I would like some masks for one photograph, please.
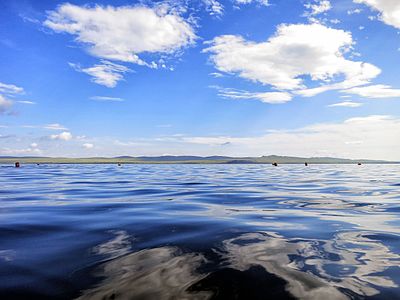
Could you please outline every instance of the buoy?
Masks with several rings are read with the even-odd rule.
[[[308,164],[309,163],[305,162],[305,166],[308,166]]]
[[[359,166],[363,164],[359,163],[358,163]]]
[[[15,167],[18,168],[20,167],[20,163],[19,162],[15,162]]]
[[[121,166],[121,163],[118,163],[118,166]]]
[[[274,166],[278,166],[279,165],[275,162],[271,164]]]

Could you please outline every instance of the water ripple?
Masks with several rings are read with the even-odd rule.
[[[263,165],[98,165],[24,165],[18,169],[0,165],[0,299],[9,299],[257,299],[267,297],[278,299],[400,299],[400,174],[400,165],[312,165],[308,167],[293,165],[275,167]]]

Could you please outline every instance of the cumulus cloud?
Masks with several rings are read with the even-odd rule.
[[[59,134],[54,134],[49,137],[54,140],[59,140],[68,141],[72,139],[72,134],[69,132],[65,132],[67,131],[63,132]]]
[[[328,107],[348,107],[353,108],[362,106],[363,104],[358,102],[344,101],[345,102],[341,102],[328,105]]]
[[[125,101],[125,100],[119,97],[115,97],[101,96],[94,96],[90,97],[91,100],[107,102],[107,101],[116,102],[121,102]]]
[[[400,29],[400,2],[396,0],[352,0],[356,3],[360,3],[365,4],[372,8],[380,13],[379,19],[385,23],[394,27]]]
[[[49,13],[44,25],[57,32],[64,32],[75,36],[77,42],[86,45],[90,54],[103,59],[134,63],[146,66],[146,62],[138,56],[143,53],[171,53],[193,43],[196,38],[194,31],[191,25],[175,11],[171,11],[165,5],[157,6],[153,8],[142,6],[124,6],[118,7],[97,5],[92,7],[88,6],[79,6],[67,3],[61,5],[55,10]]]
[[[85,73],[93,77],[91,80],[95,83],[111,88],[115,87],[117,85],[118,81],[123,80],[123,74],[131,70],[123,65],[113,63],[104,60],[99,64],[97,64],[91,67],[85,68],[81,68],[78,64],[69,63],[69,65],[77,71]]]
[[[331,89],[349,88],[360,85],[366,84],[380,73],[380,69],[371,64],[359,61],[353,61],[346,58],[345,54],[349,52],[354,44],[351,33],[342,30],[330,28],[320,24],[296,24],[288,25],[284,24],[279,26],[276,33],[265,42],[259,43],[247,40],[240,36],[234,35],[224,35],[214,38],[204,52],[211,53],[210,58],[216,69],[225,73],[235,74],[243,78],[258,82],[265,85],[269,85],[276,89],[283,90],[306,90],[305,94],[316,94]],[[313,81],[323,83],[315,90],[306,87],[303,77],[307,76]],[[334,82],[337,77],[345,77],[342,82]]]
[[[92,143],[85,143],[81,146],[84,146],[82,147],[86,149],[90,149],[94,148],[94,145]]]
[[[229,88],[218,88],[218,95],[222,97],[227,98],[239,100],[244,99],[252,99],[261,101],[261,102],[273,104],[286,103],[292,99],[292,94],[285,92],[252,92],[240,90]]]
[[[366,98],[399,98],[400,96],[400,89],[393,89],[391,86],[379,84],[377,85],[372,85],[368,86],[356,87],[342,91],[342,92],[351,94],[355,94]]]

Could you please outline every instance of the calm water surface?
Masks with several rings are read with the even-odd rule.
[[[267,165],[122,165],[24,165],[19,169],[3,165],[0,169],[0,299],[400,299],[400,165],[335,165],[313,166],[290,165],[275,167]]]

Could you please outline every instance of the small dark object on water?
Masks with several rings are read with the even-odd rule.
[[[359,166],[363,164],[359,163],[358,163]]]
[[[18,168],[20,167],[20,163],[19,162],[15,162],[15,167]]]
[[[275,162],[271,164],[274,166],[278,166],[279,165]]]
[[[118,166],[121,166],[121,163],[118,163]]]
[[[39,166],[41,164],[38,163],[35,165]]]
[[[309,163],[305,162],[305,166],[308,166],[308,164]]]

